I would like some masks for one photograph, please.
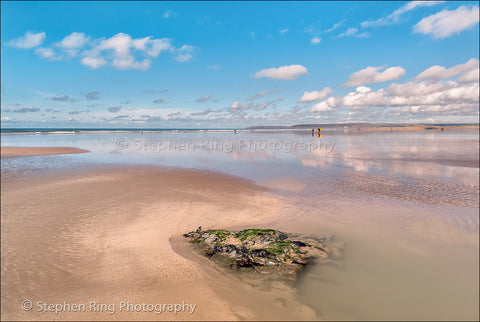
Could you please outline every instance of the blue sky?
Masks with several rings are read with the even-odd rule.
[[[1,2],[1,98],[3,127],[135,127],[228,128],[255,125],[290,125],[302,123],[381,122],[413,123],[418,122],[478,122],[479,2],[421,2],[120,2],[40,2]]]

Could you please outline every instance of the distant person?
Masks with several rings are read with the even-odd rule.
[[[312,128],[312,138],[314,136],[315,132],[314,128],[313,130]]]

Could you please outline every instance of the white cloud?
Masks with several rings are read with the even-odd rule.
[[[424,18],[413,27],[414,32],[432,36],[433,38],[438,39],[445,38],[463,31],[472,28],[479,23],[479,6],[477,5],[470,8],[465,6],[461,6],[455,10],[444,10],[428,17]]]
[[[289,28],[287,28],[279,30],[279,33],[284,34],[289,31]]]
[[[194,46],[184,45],[183,45],[183,46],[176,50],[175,51],[174,59],[178,62],[185,62],[190,61],[193,57]]]
[[[347,19],[342,19],[342,20],[335,24],[330,28],[326,30],[325,29],[325,33],[327,33],[331,32],[335,30],[343,24],[346,20]]]
[[[132,39],[130,35],[122,33],[118,33],[110,38],[102,41],[100,43],[96,48],[99,51],[114,51],[109,54],[109,58],[111,59],[111,65],[122,70],[130,69],[145,70],[149,68],[151,63],[150,59],[145,59],[142,61],[137,61],[131,51],[132,48],[137,50],[144,51],[146,50],[146,44],[150,37],[147,37],[139,39]]]
[[[421,82],[419,83],[410,82],[403,84],[398,84],[394,83],[390,85],[387,89],[390,96],[403,96],[407,97],[414,96],[419,96],[428,94],[442,91],[446,89],[447,85],[443,83],[439,82]]]
[[[316,36],[315,36],[310,39],[310,43],[315,45],[320,43],[322,40],[322,39]]]
[[[404,106],[417,105],[421,106],[426,105],[442,105],[466,103],[474,103],[479,101],[479,88],[477,83],[466,85],[460,85],[454,82],[450,82],[447,84],[441,84],[444,86],[439,86],[437,91],[428,90],[432,88],[424,85],[424,83],[416,84],[419,89],[413,89],[414,83],[412,85],[412,90],[402,95],[390,97],[390,105],[395,106]]]
[[[384,89],[381,89],[375,92],[370,87],[360,86],[356,88],[356,92],[350,92],[344,97],[342,101],[343,105],[348,106],[384,106],[388,104],[388,100],[386,98],[386,94]]]
[[[62,59],[62,57],[56,55],[52,48],[46,48],[40,47],[42,48],[37,48],[35,51],[36,54],[43,58],[53,61],[57,61]]]
[[[132,56],[128,56],[130,57],[122,58],[115,58],[112,63],[112,67],[113,66],[121,70],[132,69],[134,69],[144,71],[150,68],[151,64],[151,60],[149,59],[145,59],[141,61],[136,61],[134,57]]]
[[[304,92],[303,97],[299,98],[297,102],[311,102],[321,100],[325,98],[333,92],[333,91],[330,87],[326,87],[320,91]]]
[[[477,68],[463,73],[457,80],[457,81],[461,83],[465,83],[478,82],[479,80],[480,70],[478,66]]]
[[[161,52],[165,51],[169,51],[173,49],[172,45],[171,44],[171,40],[166,38],[158,39],[150,39],[150,37],[147,38],[149,38],[148,43],[152,46],[148,49],[147,50],[147,54],[152,57],[158,57]]]
[[[152,61],[148,58],[141,60],[137,58],[135,54],[138,53],[148,57],[158,57],[160,53],[165,51],[176,52],[174,59],[178,61],[185,61],[189,60],[193,57],[191,53],[193,46],[184,45],[178,49],[174,49],[171,44],[171,40],[166,38],[158,39],[152,39],[152,37],[148,37],[133,39],[130,35],[123,33],[118,33],[110,38],[102,40],[98,45],[91,50],[85,52],[85,57],[80,61],[84,64],[92,68],[98,68],[108,63],[117,68],[122,70],[133,69],[145,71],[150,68]],[[104,58],[102,53],[106,50],[107,54]]]
[[[30,32],[32,31],[27,31],[24,36],[12,40],[7,44],[10,46],[18,48],[27,49],[28,49],[40,46],[43,42],[45,40],[46,36],[45,32],[35,33]]]
[[[288,66],[282,66],[277,68],[273,68],[265,69],[259,71],[252,75],[253,78],[262,78],[264,77],[273,79],[286,80],[293,80],[298,78],[308,73],[307,69],[301,65],[290,65]]]
[[[362,28],[393,24],[398,23],[402,15],[418,7],[433,6],[443,2],[444,1],[411,1],[401,7],[386,17],[382,17],[374,21],[366,21],[361,23]]]
[[[91,37],[79,32],[74,32],[65,37],[59,42],[52,44],[61,49],[72,57],[79,56],[82,64],[94,69],[109,65],[121,70],[132,69],[145,71],[151,67],[152,62],[151,58],[157,57],[163,52],[169,52],[177,62],[186,62],[193,58],[194,47],[189,45],[184,45],[176,49],[172,44],[172,40],[167,38],[155,39],[150,36],[133,39],[130,35],[123,33],[119,33],[109,38],[95,39],[92,40]],[[8,45],[20,48],[29,48],[38,47],[43,41],[45,37],[45,33],[34,34],[29,31],[22,37],[12,40]],[[49,47],[39,48],[35,51],[40,57],[51,60],[62,60],[61,56],[56,55],[53,49]]]
[[[99,50],[110,50],[108,49],[114,50],[116,55],[121,58],[127,58],[130,54],[130,48],[133,47],[133,41],[130,35],[122,33],[118,33],[110,38],[102,41],[98,47]]]
[[[105,65],[106,65],[106,61],[101,57],[94,57],[86,56],[81,59],[81,63],[93,69],[97,69]]]
[[[473,58],[463,64],[460,64],[447,69],[446,67],[436,65],[432,66],[415,77],[416,80],[430,79],[434,80],[438,80],[442,79],[455,77],[463,73],[465,76],[462,75],[459,79],[459,81],[464,82],[474,81],[478,78],[479,60],[474,58]],[[477,76],[475,80],[475,72]]]
[[[358,33],[358,28],[350,27],[352,28],[346,29],[348,30],[342,33],[338,36],[339,38],[348,37],[366,38],[370,36],[371,35],[367,32],[362,33]]]
[[[342,99],[341,97],[331,97],[326,100],[318,103],[313,106],[310,110],[310,112],[321,112],[332,111],[336,109],[336,107],[340,106]]]
[[[382,82],[391,80],[395,80],[401,78],[405,74],[405,70],[399,66],[389,68],[382,72],[378,72],[385,67],[370,67],[370,66],[362,70],[356,72],[352,74],[347,82],[340,86],[349,87],[362,85],[372,83]]]
[[[257,104],[249,103],[248,104],[242,103],[238,101],[234,101],[230,106],[230,109],[237,110],[242,110],[252,108],[257,106]]]
[[[275,107],[275,103],[278,102],[282,101],[285,99],[282,97],[279,98],[271,101],[267,101],[260,104],[254,103],[253,102],[247,103],[242,103],[238,101],[233,102],[230,106],[230,110],[238,112],[239,111],[250,109],[254,109],[259,111],[265,109],[271,105]]]
[[[74,32],[73,33],[65,37],[64,37],[62,41],[56,44],[56,46],[60,47],[65,50],[68,54],[72,56],[76,56],[78,52],[78,50],[88,43],[91,37],[87,37],[84,33]]]

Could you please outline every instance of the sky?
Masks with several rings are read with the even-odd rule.
[[[378,1],[234,2],[74,1],[70,2],[54,1],[49,2],[1,1],[1,125],[5,128],[35,127],[70,128],[234,128],[258,125],[292,125],[306,123],[376,122],[384,123],[479,123],[479,1]]]

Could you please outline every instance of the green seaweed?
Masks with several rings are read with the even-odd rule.
[[[265,248],[265,250],[271,253],[276,255],[280,255],[284,254],[286,255],[284,256],[289,256],[284,253],[288,250],[292,250],[293,249],[292,245],[294,244],[291,241],[287,240],[278,240],[276,241],[271,243],[269,247]]]
[[[269,229],[245,229],[235,234],[235,237],[240,239],[241,241],[245,241],[248,237],[252,236],[257,237],[255,236],[273,235],[275,232],[275,230]]]
[[[227,236],[231,235],[230,234],[230,232],[226,230],[208,230],[207,232],[209,235],[214,234],[222,241],[226,240]]]

